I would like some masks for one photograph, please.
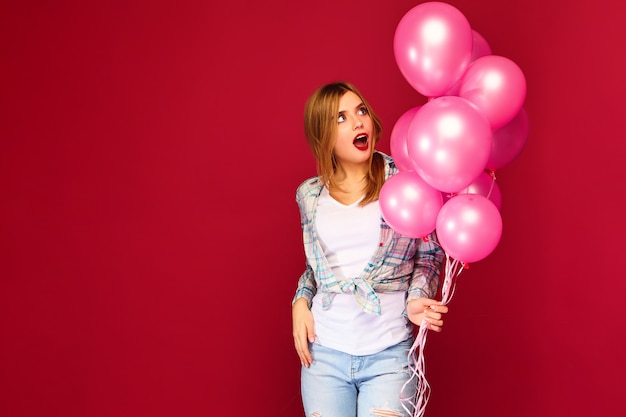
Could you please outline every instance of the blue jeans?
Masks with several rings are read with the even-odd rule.
[[[303,404],[306,417],[325,417],[410,416],[403,407],[399,397],[414,399],[416,392],[415,384],[410,383],[401,394],[405,382],[409,379],[408,361],[407,356],[413,342],[413,337],[374,355],[355,356],[328,348],[314,343],[308,345],[314,361],[309,368],[301,367],[301,387]]]

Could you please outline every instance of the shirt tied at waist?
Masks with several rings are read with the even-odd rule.
[[[328,309],[334,298],[339,292],[347,294],[353,294],[361,309],[370,314],[381,315],[381,309],[380,300],[378,296],[371,286],[361,277],[350,280],[337,281],[338,286],[334,286],[335,291],[329,292],[324,292],[322,302],[323,309]]]

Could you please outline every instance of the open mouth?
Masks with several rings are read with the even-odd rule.
[[[368,148],[368,138],[367,134],[361,134],[357,136],[356,136],[354,140],[353,141],[354,146],[358,149],[361,150],[367,150]]]

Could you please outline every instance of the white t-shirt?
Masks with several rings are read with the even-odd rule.
[[[318,292],[313,299],[312,311],[315,321],[316,343],[354,355],[366,355],[379,352],[406,339],[412,329],[404,316],[406,292],[377,293],[380,299],[382,312],[380,316],[367,313],[358,305],[353,294],[338,293],[325,311],[322,307],[323,293]],[[325,186],[318,201],[316,220],[316,226],[322,249],[337,280],[348,280],[359,277],[379,246],[381,213],[378,201],[369,203],[363,207],[359,206],[360,200],[350,205],[341,204],[330,196]]]

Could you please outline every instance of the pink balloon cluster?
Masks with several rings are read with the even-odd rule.
[[[523,106],[526,95],[526,80],[519,66],[508,58],[493,54],[485,38],[472,28],[466,18],[458,9],[444,2],[426,2],[413,7],[399,22],[394,37],[394,55],[401,73],[415,90],[428,98],[428,103],[407,110],[395,123],[390,137],[391,153],[400,172],[385,183],[380,194],[381,211],[388,224],[402,234],[412,237],[422,237],[436,230],[441,245],[450,256],[464,263],[475,262],[489,255],[500,240],[502,229],[500,190],[495,182],[495,170],[505,167],[522,152],[528,136],[528,118]]]

